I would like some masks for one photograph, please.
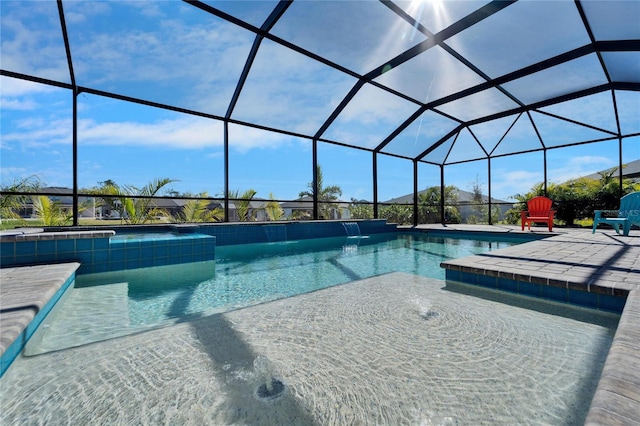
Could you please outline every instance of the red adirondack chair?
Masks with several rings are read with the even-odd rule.
[[[538,196],[529,200],[527,203],[528,211],[521,211],[521,219],[522,231],[527,223],[529,231],[531,229],[531,223],[547,223],[549,231],[552,231],[553,222],[555,211],[551,209],[553,202],[551,199],[543,196]]]

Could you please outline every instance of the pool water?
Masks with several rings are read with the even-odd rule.
[[[405,272],[426,277],[444,279],[444,270],[439,265],[444,260],[466,256],[513,245],[514,241],[467,240],[437,237],[430,237],[424,233],[394,233],[359,237],[331,238],[229,246],[216,248],[216,261],[191,263],[77,276],[75,285],[59,308],[46,318],[38,333],[27,346],[26,353],[31,355],[107,339],[178,321],[191,317],[224,312],[269,301],[288,297],[391,272]]]
[[[125,232],[119,231],[109,239],[113,241],[142,240],[166,239],[181,238],[179,237],[190,234],[182,234],[171,232]]]
[[[615,331],[617,315],[399,272],[395,272],[214,315],[184,319],[177,324],[78,347],[17,359],[2,379],[0,424],[169,424],[192,425],[334,425],[353,424],[400,425],[583,425]],[[269,401],[257,397],[268,376],[277,379],[285,391],[277,398]]]
[[[24,352],[2,378],[0,424],[179,424],[183,425],[394,424],[544,424],[583,425],[619,320],[618,315],[443,280],[442,260],[505,247],[515,243],[433,238],[424,234],[402,233],[361,238],[342,238],[222,247],[217,249],[217,261],[82,276],[54,314],[48,316]],[[260,389],[275,379],[283,392],[275,399],[260,399]]]

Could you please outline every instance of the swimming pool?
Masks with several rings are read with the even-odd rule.
[[[400,271],[444,280],[444,270],[438,266],[441,261],[513,245],[516,241],[479,240],[433,237],[425,233],[401,232],[358,237],[346,237],[223,246],[216,248],[216,261],[201,262],[82,275],[77,275],[75,285],[59,308],[45,320],[38,333],[27,346],[26,353],[31,355],[107,339],[182,320],[188,317],[218,313],[305,293],[382,274]]]
[[[9,407],[0,416],[0,420],[99,423],[262,424],[483,424],[582,424],[615,331],[616,315],[446,282],[438,262],[513,244],[513,242],[435,239],[425,234],[406,234],[222,247],[218,248],[216,262],[138,270],[139,275],[96,274],[79,283],[47,328],[41,356],[20,357],[3,378],[3,406]],[[269,374],[284,383],[283,396],[267,402],[256,397],[266,374],[256,366],[264,358]],[[70,338],[64,333],[90,337],[95,343],[55,351],[45,345]],[[114,339],[113,330],[129,328],[127,335]],[[55,324],[82,309],[87,313]],[[62,333],[50,340],[47,335],[57,327]],[[298,285],[305,285],[304,291],[291,292]],[[84,294],[75,305],[72,296]],[[154,330],[132,334],[150,327]]]

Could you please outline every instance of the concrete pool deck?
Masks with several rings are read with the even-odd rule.
[[[518,278],[528,277],[531,282],[545,282],[549,285],[565,285],[572,288],[621,296],[628,293],[627,300],[586,421],[588,425],[605,424],[637,424],[640,417],[640,235],[636,229],[629,237],[618,236],[611,230],[600,230],[593,235],[589,229],[554,229],[551,237],[522,245],[499,250],[480,256],[472,256],[447,262],[450,266],[476,272],[480,270],[486,275],[518,274]],[[0,304],[5,318],[5,303],[11,299],[11,306],[33,306],[50,288],[51,283],[44,285],[44,279],[41,292],[34,288],[27,292],[16,291],[26,284],[34,281],[36,272],[45,274],[52,281],[63,283],[69,273],[68,267],[43,265],[38,267],[2,268],[1,284],[2,296]],[[417,228],[449,231],[522,233],[519,227],[495,226],[450,226],[430,225]],[[550,234],[541,228],[535,228],[532,232],[546,235]],[[5,327],[2,327],[3,352],[5,348]],[[11,292],[11,298],[4,297]]]

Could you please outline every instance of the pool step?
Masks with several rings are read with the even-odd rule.
[[[0,280],[2,284],[0,288],[0,378],[22,350],[42,321],[62,296],[72,285],[75,279],[75,273],[80,266],[78,262],[60,264],[4,268],[0,269]]]

